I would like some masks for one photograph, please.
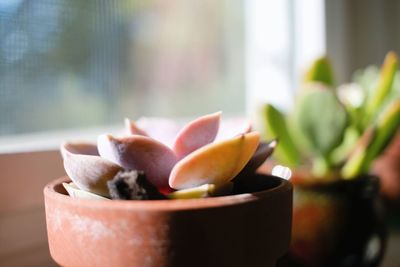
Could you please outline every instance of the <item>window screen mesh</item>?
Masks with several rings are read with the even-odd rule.
[[[189,116],[219,110],[229,113],[239,113],[244,110],[243,43],[243,2],[238,0],[193,0],[145,1],[135,0],[0,0],[0,135],[119,123],[126,116],[133,118],[143,115],[152,116]]]

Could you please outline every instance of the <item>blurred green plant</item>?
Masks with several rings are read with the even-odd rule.
[[[262,114],[266,134],[265,138],[279,138],[280,145],[276,148],[275,159],[295,169],[310,165],[312,177],[319,177],[341,179],[352,179],[368,172],[372,163],[383,151],[393,138],[400,125],[400,90],[392,88],[400,86],[399,77],[397,73],[398,61],[397,55],[393,52],[388,52],[380,71],[376,68],[370,67],[363,71],[355,72],[354,83],[335,87],[333,71],[329,60],[325,57],[316,60],[306,73],[301,89],[295,100],[293,108],[288,114],[284,114],[271,104],[265,104]]]

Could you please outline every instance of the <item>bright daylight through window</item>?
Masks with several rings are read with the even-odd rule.
[[[121,118],[128,116],[135,119],[141,116],[190,116],[220,110],[232,115],[244,113],[244,2],[237,0],[216,1],[212,0],[197,1],[175,0],[170,1],[152,0],[145,1],[131,0],[108,1],[54,0],[1,0],[0,5],[0,135],[6,135],[72,128],[79,128],[119,123]]]

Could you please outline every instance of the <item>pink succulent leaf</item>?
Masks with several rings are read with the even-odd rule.
[[[158,118],[154,117],[150,118],[143,117],[136,121],[136,125],[141,129],[147,133],[147,135],[165,144],[170,147],[173,145],[175,138],[179,131],[181,127],[181,125],[173,120],[162,118]]]
[[[163,188],[168,187],[168,177],[173,167],[176,163],[177,159],[173,151],[163,144],[149,137],[137,135],[133,135],[119,138],[108,135],[103,135],[98,138],[98,146],[100,155],[121,165],[124,169],[133,170],[144,171],[148,180],[154,185],[159,188]]]
[[[173,146],[173,150],[179,159],[181,159],[192,152],[214,141],[219,129],[219,125],[221,116],[221,112],[217,112],[215,113],[203,116],[189,123],[181,129],[176,138]]]
[[[137,126],[135,122],[131,121],[129,118],[125,118],[125,121],[124,119],[126,133],[129,135],[137,135],[148,136],[148,134],[142,129]]]
[[[245,134],[248,133],[252,131],[252,125],[250,121],[246,119],[242,118],[232,118],[221,121],[220,129],[216,138],[217,141],[228,139],[241,134]]]
[[[111,136],[113,135],[107,134],[103,134],[99,136],[98,137],[97,142],[97,146],[98,152],[101,157],[110,161],[114,163],[122,166],[119,161],[117,153],[119,152],[113,147],[111,141],[110,143],[110,138],[115,138]]]
[[[172,188],[180,190],[198,186],[205,184],[222,184],[230,181],[240,172],[250,159],[256,150],[259,143],[260,137],[259,133],[255,132],[245,134],[226,140],[209,144],[193,152],[178,162],[174,167],[169,178],[169,184]]]
[[[99,156],[99,154],[96,146],[94,143],[84,142],[77,142],[73,143],[69,142],[64,142],[60,147],[60,151],[63,158],[64,159],[67,155],[68,154],[72,153],[73,154],[81,154],[86,155]]]
[[[80,189],[94,193],[103,196],[108,196],[107,181],[113,178],[116,173],[121,170],[120,166],[100,157],[95,144],[85,143],[63,143],[60,148],[63,158],[65,171],[71,179]]]
[[[70,183],[62,183],[64,188],[65,188],[71,198],[81,199],[100,200],[111,200],[108,198],[106,198],[97,194],[92,193],[81,189],[78,187],[72,182]]]

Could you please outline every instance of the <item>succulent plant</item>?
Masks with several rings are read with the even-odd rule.
[[[326,57],[321,57],[313,62],[312,66],[310,67],[305,76],[305,82],[316,81],[323,83],[329,86],[333,86],[334,85],[334,81],[333,72],[330,62]]]
[[[270,104],[266,104],[263,113],[265,125],[266,138],[279,138],[280,145],[274,155],[278,161],[294,168],[301,168],[305,165],[311,164],[312,173],[314,177],[323,177],[327,179],[318,179],[314,181],[327,181],[333,178],[353,179],[368,171],[374,159],[380,155],[393,137],[400,124],[400,93],[392,90],[398,63],[397,57],[394,52],[388,52],[379,75],[378,81],[373,90],[366,90],[359,84],[342,85],[335,89],[333,73],[329,61],[324,57],[316,60],[307,72],[300,92],[297,96],[293,108],[288,114],[284,114]]]
[[[366,124],[370,123],[379,113],[381,109],[382,105],[390,92],[392,88],[393,83],[398,65],[398,61],[397,56],[394,52],[389,52],[386,56],[384,63],[382,67],[378,82],[375,90],[373,90],[369,96],[365,105],[365,118]]]
[[[342,176],[348,179],[353,177],[358,174],[367,172],[369,167],[374,159],[380,155],[394,136],[400,124],[400,99],[390,104],[379,117],[376,123],[370,126],[361,137],[355,149],[348,159],[348,161],[343,165]]]
[[[285,163],[292,166],[298,163],[300,158],[300,154],[290,134],[287,123],[285,119],[283,114],[277,109],[273,105],[267,104],[264,109],[265,119],[265,125],[267,129],[268,137],[272,139],[272,136],[277,137],[281,140],[283,140],[277,148],[275,152],[275,156]]]
[[[338,146],[342,142],[345,128],[347,127],[348,118],[347,113],[344,107],[339,101],[335,94],[331,89],[321,85],[316,85],[314,84],[307,87],[299,97],[294,113],[296,125],[294,126],[299,129],[299,134],[302,134],[303,139],[307,141],[307,146],[311,149],[314,154],[327,159],[334,148]]]
[[[169,198],[188,198],[212,196],[227,192],[231,185],[231,181],[254,171],[262,164],[275,148],[277,142],[260,143],[260,136],[258,132],[252,131],[249,123],[243,123],[242,130],[234,134],[228,132],[228,137],[218,136],[221,112],[217,112],[199,118],[189,123],[178,131],[173,141],[169,140],[164,143],[153,138],[153,132],[162,133],[167,136],[172,136],[173,128],[169,125],[170,133],[164,132],[162,127],[156,127],[150,123],[151,127],[138,127],[139,124],[126,119],[125,124],[126,132],[121,136],[109,134],[103,134],[98,137],[97,144],[87,143],[74,143],[68,142],[61,145],[61,152],[63,157],[65,170],[74,183],[66,185],[67,190],[73,195],[79,197],[85,193],[75,191],[90,192],[83,197],[89,197],[93,194],[108,198],[112,189],[112,196],[121,199],[129,198],[126,192],[138,192],[137,199],[147,199],[146,192],[154,191],[152,187],[165,194]],[[119,187],[125,192],[118,191]]]

